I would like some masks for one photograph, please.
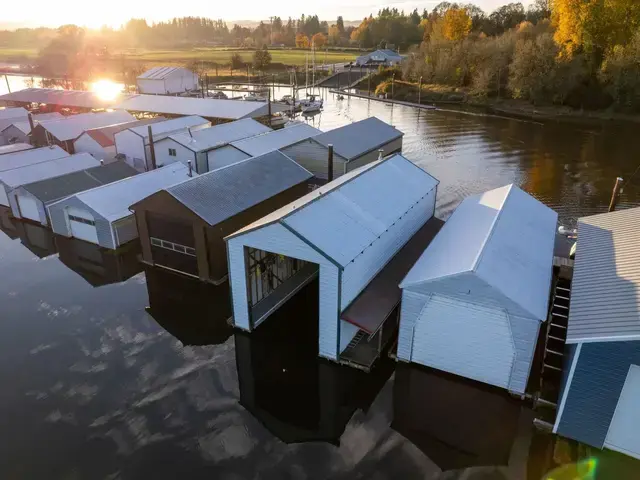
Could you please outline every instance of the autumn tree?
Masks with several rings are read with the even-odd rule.
[[[327,42],[327,36],[322,33],[319,32],[314,35],[313,36],[311,40],[312,45],[314,45],[316,49],[317,48],[322,48]]]
[[[337,25],[333,25],[329,27],[328,36],[328,43],[335,46],[340,44],[342,35]]]
[[[462,8],[451,8],[445,12],[443,19],[443,32],[446,39],[453,41],[460,41],[467,37],[471,29],[472,21],[466,10]]]
[[[305,35],[302,33],[298,33],[295,38],[295,43],[296,47],[301,48],[308,48],[309,46],[309,38]]]

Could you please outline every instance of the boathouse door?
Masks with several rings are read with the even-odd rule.
[[[614,413],[606,438],[604,445],[606,447],[633,457],[640,459],[640,409],[637,404],[640,399],[640,366],[635,365],[631,365]]]

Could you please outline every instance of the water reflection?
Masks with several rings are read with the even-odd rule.
[[[11,239],[15,239],[19,237],[19,233],[16,224],[16,220],[12,217],[10,208],[4,206],[0,206],[0,229],[7,237]]]
[[[14,219],[13,223],[20,238],[22,244],[39,258],[46,258],[58,252],[52,231],[39,225],[25,221]]]

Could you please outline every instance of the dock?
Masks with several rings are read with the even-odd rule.
[[[438,107],[432,105],[422,104],[418,104],[416,103],[377,97],[373,96],[333,89],[330,93],[353,97],[360,98],[377,101],[390,104],[395,104],[427,110],[434,110]]]

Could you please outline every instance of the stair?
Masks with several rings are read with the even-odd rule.
[[[355,348],[359,343],[366,335],[365,331],[359,330],[350,342],[345,350],[346,353],[349,349]]]

